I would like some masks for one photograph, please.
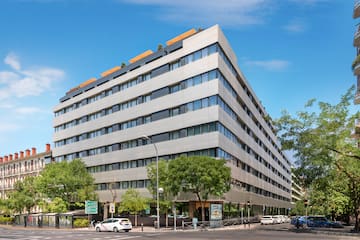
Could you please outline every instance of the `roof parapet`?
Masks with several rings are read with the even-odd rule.
[[[146,57],[152,54],[153,52],[152,50],[148,50],[144,52],[129,60],[130,63],[133,63]]]
[[[174,44],[174,43],[182,40],[188,37],[189,37],[197,32],[194,28],[177,36],[171,39],[166,42],[167,46]]]
[[[112,68],[105,71],[101,73],[101,77],[104,77],[109,75],[121,69],[121,68],[120,66],[116,66]]]

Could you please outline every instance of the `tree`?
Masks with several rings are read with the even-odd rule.
[[[48,211],[54,213],[62,213],[67,211],[67,205],[65,201],[64,203],[64,200],[58,197],[55,197],[48,205]]]
[[[348,205],[351,209],[356,219],[355,230],[359,230],[360,190],[360,157],[359,140],[351,137],[354,127],[355,120],[359,118],[359,113],[350,114],[349,106],[353,98],[353,92],[354,88],[350,88],[347,92],[341,99],[340,102],[334,105],[324,102],[318,102],[317,109],[312,109],[316,100],[310,100],[305,106],[306,111],[300,111],[295,116],[291,116],[287,111],[283,112],[281,118],[274,121],[274,123],[280,135],[280,139],[284,150],[292,150],[296,159],[297,168],[296,171],[299,176],[303,176],[304,181],[304,186],[324,193],[324,197],[330,194],[333,199],[325,198],[321,200],[327,200],[328,210],[338,211],[330,206],[339,203]],[[335,192],[340,192],[339,196],[334,195]],[[320,181],[323,179],[327,179],[327,181]]]
[[[39,199],[37,190],[34,185],[35,181],[35,177],[31,176],[27,176],[23,181],[19,181],[15,182],[13,191],[9,193],[8,200],[7,198],[9,208],[10,208],[17,212],[22,213],[24,209],[26,212],[30,213],[32,207],[33,207],[38,203]]]
[[[128,189],[123,196],[122,196],[120,205],[118,210],[120,213],[123,212],[128,212],[135,215],[135,226],[137,226],[137,216],[139,212],[146,209],[148,205],[147,203],[147,199],[141,196],[139,192],[137,190],[133,189]]]
[[[166,216],[166,228],[168,225],[168,209],[171,207],[174,197],[172,193],[169,188],[169,182],[171,182],[171,176],[169,176],[168,167],[168,162],[164,160],[160,160],[158,163],[159,171],[158,169],[159,175],[159,185],[158,187],[163,189],[163,193],[160,195],[162,195],[159,201],[160,209],[163,209]],[[154,196],[156,196],[157,192],[156,191],[157,188],[156,183],[157,185],[156,176],[156,163],[153,163],[147,166],[147,175],[150,181],[150,183],[148,187],[149,192]]]
[[[211,195],[216,196],[221,196],[230,189],[231,172],[229,167],[226,166],[226,160],[219,160],[205,156],[192,156],[188,157],[182,156],[169,162],[168,171],[169,176],[171,176],[171,181],[168,182],[168,187],[175,197],[180,192],[188,192],[196,194],[197,197],[201,204],[201,208],[202,220],[205,220],[205,212],[204,201],[208,200]]]
[[[96,199],[97,197],[95,193],[94,184],[94,180],[92,176],[87,172],[85,164],[79,159],[77,159],[70,162],[64,161],[50,164],[46,165],[44,169],[37,178],[36,185],[40,192],[45,196],[53,200],[57,197],[62,199],[67,205],[68,209],[71,203],[79,202],[83,202],[90,199]]]

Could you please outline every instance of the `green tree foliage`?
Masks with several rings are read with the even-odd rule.
[[[136,190],[134,189],[128,189],[122,197],[120,205],[118,209],[119,213],[124,212],[128,212],[135,215],[135,226],[137,226],[137,216],[139,212],[145,210],[148,206],[147,202],[149,201],[146,198],[142,197],[140,193]]]
[[[30,213],[31,208],[35,206],[38,202],[39,200],[38,196],[39,196],[38,192],[35,186],[35,177],[31,176],[28,177],[27,177],[22,181],[17,181],[14,185],[14,189],[13,191],[9,193],[7,201],[7,206],[11,209],[16,212],[22,213],[25,209],[25,211]]]
[[[159,169],[159,188],[162,188],[163,190],[159,199],[160,210],[162,210],[162,212],[166,214],[166,228],[168,225],[168,211],[172,204],[173,204],[172,200],[175,198],[169,188],[169,181],[171,181],[171,176],[169,176],[168,167],[168,162],[164,160],[160,160],[158,163]],[[156,196],[156,163],[153,163],[147,166],[147,175],[150,181],[150,183],[148,187],[150,193],[154,196]]]
[[[62,199],[58,197],[56,197],[49,203],[48,207],[48,211],[52,213],[63,213],[67,211],[67,203]]]
[[[208,200],[211,195],[216,196],[221,196],[230,189],[231,172],[230,168],[225,165],[227,161],[223,160],[219,160],[205,156],[194,156],[186,157],[182,156],[169,162],[168,173],[171,178],[169,178],[168,185],[169,191],[175,196],[180,192],[189,192],[195,194],[200,202],[202,207],[202,219],[205,220],[205,214],[204,201]]]
[[[321,204],[324,211],[337,212],[343,212],[346,205],[356,217],[356,224],[355,229],[359,231],[359,222],[358,218],[360,205],[360,152],[358,139],[352,138],[355,120],[359,118],[359,113],[353,114],[349,114],[349,107],[354,95],[352,87],[342,98],[340,102],[334,105],[324,102],[317,102],[317,108],[314,107],[316,100],[310,100],[305,106],[305,111],[298,112],[296,116],[292,116],[287,112],[283,112],[281,118],[275,121],[284,150],[292,150],[295,155],[297,167],[296,172],[297,176],[303,176],[303,182],[304,186],[314,191],[312,202],[319,204],[324,200],[327,204]]]
[[[92,200],[97,198],[94,187],[94,180],[92,176],[87,172],[85,164],[81,160],[77,159],[70,162],[65,161],[49,164],[45,168],[38,177],[36,183],[38,190],[42,193],[44,197],[52,199],[59,198],[63,200],[67,205],[67,209],[70,203],[80,202],[84,202],[86,200],[92,199]]]

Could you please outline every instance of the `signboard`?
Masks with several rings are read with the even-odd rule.
[[[211,204],[210,207],[210,220],[222,220],[222,204]]]
[[[85,214],[98,214],[98,203],[97,201],[93,201],[87,200],[89,201],[85,201]]]
[[[115,213],[115,203],[110,203],[109,206],[109,212],[111,213]]]

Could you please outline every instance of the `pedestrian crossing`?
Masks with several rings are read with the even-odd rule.
[[[152,233],[146,234],[136,235],[125,233],[105,233],[83,232],[63,232],[59,231],[55,232],[47,231],[22,231],[18,232],[10,231],[0,231],[0,240],[9,240],[13,239],[20,240],[122,240],[142,238],[152,238],[154,237]]]

